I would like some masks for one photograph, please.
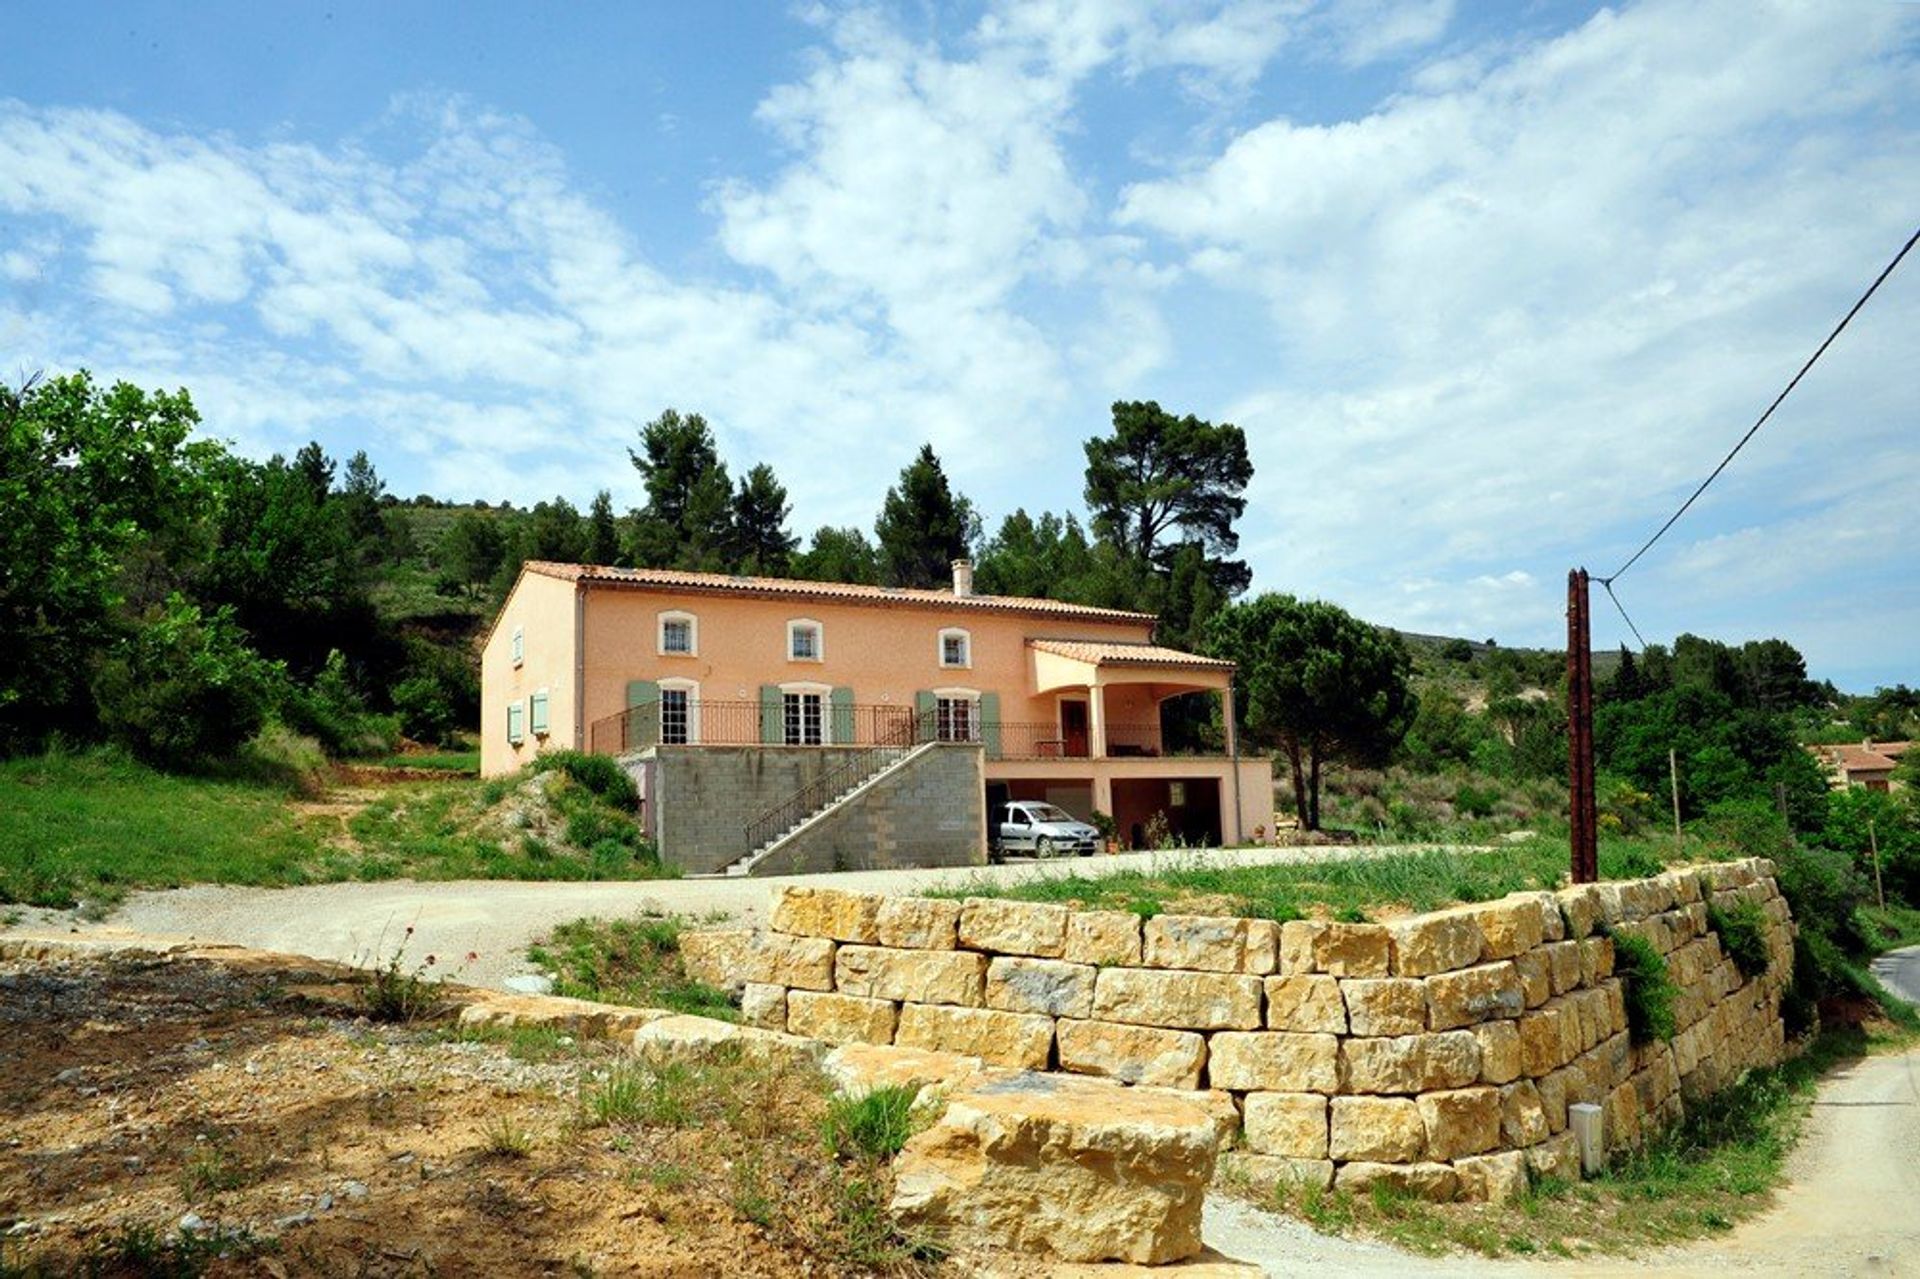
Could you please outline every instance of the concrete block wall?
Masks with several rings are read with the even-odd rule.
[[[962,743],[938,743],[921,752],[801,832],[755,866],[752,873],[759,876],[902,867],[956,867],[987,864],[984,759],[981,746]]]
[[[777,890],[768,932],[732,930],[687,934],[682,944],[691,976],[740,989],[749,1021],[833,1043],[867,1042],[954,1053],[1008,1066],[1109,1076],[1129,1083],[1212,1090],[1238,1118],[1237,1146],[1222,1167],[1256,1179],[1297,1178],[1361,1190],[1378,1180],[1433,1199],[1503,1199],[1526,1187],[1529,1171],[1575,1179],[1580,1163],[1568,1107],[1585,1101],[1601,1106],[1607,1148],[1630,1148],[1750,1067],[1777,1063],[1786,1051],[1780,996],[1791,974],[1794,927],[1767,860],[1752,859],[1667,872],[1654,878],[1518,895],[1378,925],[1076,911],[1059,904],[902,898],[797,887]],[[1628,932],[1647,938],[1665,957],[1677,988],[1672,1041],[1633,1045],[1611,936]],[[1769,970],[1744,981],[1707,924],[1707,906],[1758,901],[1767,922]]]
[[[643,754],[654,762],[654,781],[649,801],[654,807],[655,828],[664,862],[690,874],[716,872],[748,853],[746,826],[761,814],[864,752],[866,748],[755,746],[655,747]]]

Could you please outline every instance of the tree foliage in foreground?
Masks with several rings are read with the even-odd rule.
[[[1381,763],[1401,740],[1414,716],[1417,702],[1410,688],[1411,658],[1397,635],[1359,620],[1333,604],[1265,593],[1255,599],[1223,608],[1207,624],[1205,651],[1235,661],[1243,722],[1252,741],[1277,745],[1286,758],[1293,777],[1297,815],[1304,829],[1319,829],[1321,773],[1329,761],[1363,764]]]

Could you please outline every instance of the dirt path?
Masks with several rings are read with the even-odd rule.
[[[1370,847],[1354,849],[1318,848],[1124,854],[962,870],[904,870],[833,873],[794,878],[692,879],[639,882],[389,881],[272,889],[208,886],[133,894],[104,924],[111,929],[224,943],[349,962],[391,952],[408,926],[416,928],[407,955],[448,958],[477,954],[460,979],[497,988],[527,971],[526,945],[561,922],[584,916],[626,916],[648,910],[759,922],[775,885],[794,882],[893,893],[909,893],[984,879],[1002,883],[1065,874],[1104,875],[1126,870],[1147,871],[1197,859],[1214,866],[1282,863],[1388,855],[1406,848]]]
[[[1616,1260],[1551,1263],[1497,1261],[1467,1257],[1421,1259],[1384,1245],[1326,1237],[1297,1222],[1218,1196],[1208,1202],[1207,1242],[1226,1256],[1259,1263],[1271,1275],[1292,1275],[1314,1270],[1367,1279],[1397,1279],[1401,1276],[1558,1276],[1562,1279],[1641,1276],[1797,1276],[1920,1277],[1920,1051],[1862,1059],[1836,1072],[1821,1086],[1803,1142],[1787,1161],[1788,1182],[1774,1207],[1720,1238]]]

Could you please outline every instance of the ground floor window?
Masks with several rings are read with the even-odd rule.
[[[936,727],[937,739],[944,742],[968,742],[978,740],[979,733],[978,703],[976,698],[940,696],[936,700]]]
[[[819,693],[801,692],[784,693],[784,710],[783,714],[784,740],[785,745],[818,746],[824,744],[823,695]]]

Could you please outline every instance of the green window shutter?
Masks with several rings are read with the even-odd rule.
[[[626,706],[630,710],[639,706],[657,702],[659,698],[659,686],[656,680],[633,680],[628,682],[626,689]]]
[[[1000,713],[1000,700],[997,692],[983,692],[979,700],[980,732],[984,743],[987,759],[999,759],[1002,749]]]
[[[761,724],[761,740],[763,744],[781,744],[785,741],[784,726],[784,697],[781,689],[775,685],[761,685],[760,690]]]
[[[530,730],[537,735],[547,734],[549,727],[549,695],[544,692],[535,692],[530,699]]]
[[[507,735],[510,743],[518,744],[525,738],[522,726],[524,710],[522,703],[517,699],[507,705]]]
[[[835,745],[852,744],[855,740],[854,692],[851,687],[842,686],[831,689],[829,702],[832,716],[830,734],[830,741]]]
[[[937,735],[937,724],[936,719],[937,699],[934,693],[928,690],[921,690],[915,692],[915,700],[917,727],[916,741],[932,741]]]

